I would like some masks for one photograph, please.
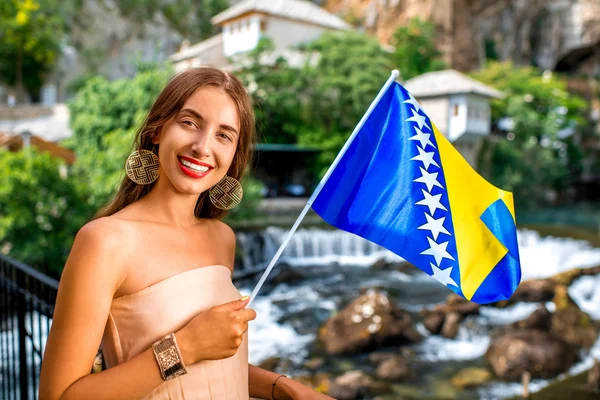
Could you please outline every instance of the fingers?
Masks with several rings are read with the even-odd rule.
[[[255,311],[252,309],[246,309],[239,312],[239,318],[242,320],[247,322],[248,321],[253,320],[255,319],[257,315]]]

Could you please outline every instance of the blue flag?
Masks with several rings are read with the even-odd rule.
[[[312,207],[325,221],[338,228],[358,235],[390,250],[413,264],[461,296],[478,303],[487,303],[510,298],[520,282],[521,277],[512,194],[494,187],[478,175],[431,122],[418,103],[400,84],[393,82],[385,92],[352,141],[313,202]]]

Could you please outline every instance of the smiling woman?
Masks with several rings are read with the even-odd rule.
[[[249,299],[242,297],[231,281],[235,248],[235,234],[220,220],[241,198],[239,183],[246,169],[255,137],[253,109],[249,97],[237,78],[214,68],[194,68],[173,77],[157,98],[135,139],[135,149],[126,162],[127,173],[114,199],[78,232],[61,277],[53,323],[46,346],[40,381],[40,399],[168,399],[245,400],[251,397],[271,399],[331,399],[291,379],[248,364],[248,323],[257,316],[253,309],[244,309]],[[90,369],[100,344],[108,368],[92,375]]]

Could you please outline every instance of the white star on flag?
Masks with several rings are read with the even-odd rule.
[[[426,170],[419,166],[422,176],[412,181],[426,184],[427,188],[430,193],[432,189],[435,186],[439,187],[443,189],[443,187],[437,180],[437,178],[438,172],[432,173],[430,173]]]
[[[440,233],[444,233],[450,235],[450,233],[444,228],[443,224],[445,220],[445,216],[438,219],[435,219],[428,214],[426,212],[425,214],[427,221],[427,223],[423,225],[418,227],[418,229],[427,230],[431,231],[431,232],[435,241]]]
[[[403,103],[408,103],[413,105],[417,111],[421,110],[421,106],[420,105],[410,92],[407,92],[410,98],[411,99],[403,101]]]
[[[431,247],[419,254],[424,255],[430,255],[434,257],[436,261],[437,265],[440,265],[442,260],[446,258],[453,260],[455,260],[447,251],[446,249],[449,242],[440,243],[440,244],[437,243],[429,237],[427,237],[430,246]]]
[[[444,285],[447,286],[451,284],[458,287],[457,283],[450,277],[451,272],[453,267],[450,267],[444,270],[439,269],[435,264],[431,263],[430,263],[433,273],[432,277],[437,280]]]
[[[438,208],[442,210],[447,211],[444,205],[441,204],[440,200],[442,195],[441,193],[433,196],[423,189],[422,188],[422,192],[425,198],[422,200],[415,203],[417,205],[423,205],[428,207],[431,215],[433,216]]]
[[[425,167],[425,169],[428,169],[431,164],[436,165],[439,169],[439,166],[435,160],[433,158],[435,154],[434,152],[425,152],[421,147],[417,146],[417,149],[419,153],[419,155],[412,158],[411,159],[411,160],[415,160],[422,161]]]
[[[425,149],[427,145],[430,145],[435,148],[435,145],[431,142],[430,138],[431,134],[427,134],[422,132],[419,128],[415,127],[414,127],[416,131],[417,132],[415,136],[410,137],[409,140],[418,140],[420,143],[422,148]]]
[[[419,129],[423,129],[423,125],[424,126],[429,130],[431,131],[431,129],[427,124],[425,120],[425,116],[422,115],[417,112],[412,108],[410,110],[412,111],[413,115],[413,116],[405,120],[407,121],[411,121],[415,122],[419,125]]]

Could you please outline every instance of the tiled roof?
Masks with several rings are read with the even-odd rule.
[[[500,98],[504,97],[503,93],[493,88],[471,78],[453,69],[426,73],[413,78],[405,82],[404,86],[413,96],[417,98],[442,96],[456,94],[475,94],[492,98]]]

